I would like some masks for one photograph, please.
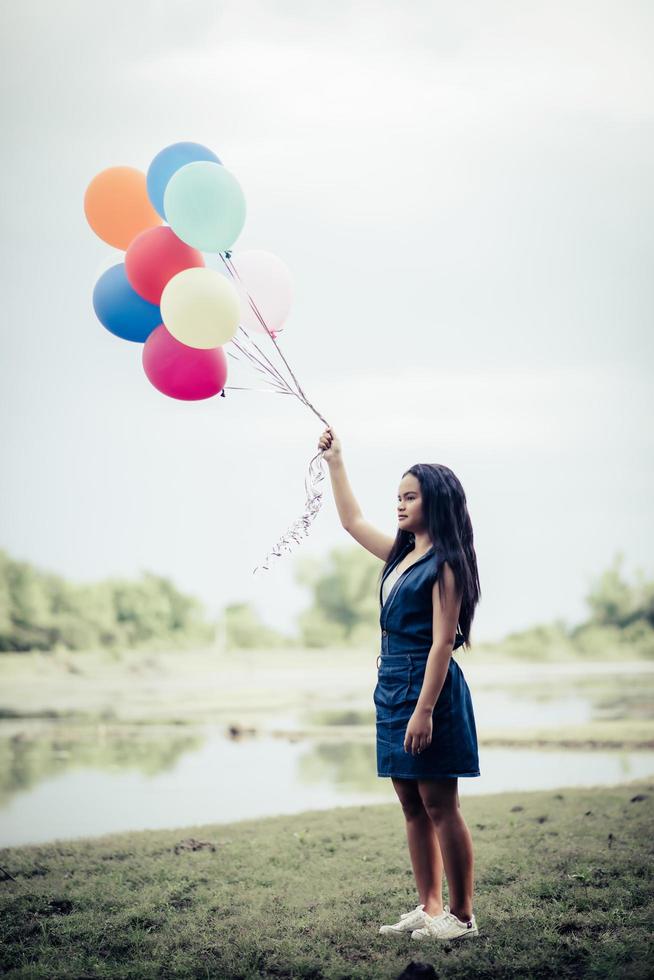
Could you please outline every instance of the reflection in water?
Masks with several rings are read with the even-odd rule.
[[[553,664],[551,674],[526,682],[510,681],[475,683],[473,670],[466,675],[473,695],[475,715],[478,729],[486,732],[498,725],[504,728],[542,728],[561,725],[581,725],[596,721],[631,719],[636,720],[648,720],[654,718],[654,674],[643,673],[635,678],[630,674],[612,674],[597,676],[578,675],[567,679],[563,686]],[[342,709],[325,709],[308,713],[302,719],[309,725],[374,725],[374,710],[360,707]]]
[[[4,805],[16,793],[30,789],[45,778],[55,776],[68,770],[93,768],[99,772],[105,770],[135,770],[146,775],[151,775],[172,769],[183,754],[197,748],[204,740],[202,734],[181,734],[178,729],[157,730],[140,728],[134,729],[116,727],[111,729],[106,726],[56,726],[31,728],[0,738],[0,805]]]
[[[563,749],[493,748],[481,746],[479,750],[481,777],[459,778],[459,792],[473,795],[514,790],[538,790],[565,786],[572,787],[608,785],[643,777],[647,778],[654,774],[654,752],[648,751]],[[334,787],[378,793],[388,787],[391,799],[397,798],[390,779],[377,777],[374,741],[369,744],[360,742],[347,744],[317,743],[299,761],[298,778],[309,783],[329,781]]]
[[[503,691],[494,689],[481,688],[473,691],[474,709],[477,726],[482,729],[495,725],[500,718],[505,726],[519,728],[567,724],[580,724],[590,721],[593,716],[593,705],[590,700],[581,696],[545,694],[535,697],[531,694],[521,694],[512,690]],[[375,725],[375,708],[369,710],[359,709],[313,711],[304,713],[301,719],[311,726],[345,726]]]
[[[498,719],[502,719],[505,726],[519,728],[544,727],[552,725],[582,724],[592,720],[592,705],[587,699],[570,694],[564,697],[560,695],[549,698],[544,694],[537,698],[512,691],[483,690],[473,693],[476,724],[481,730],[497,725]]]
[[[69,725],[66,736],[48,728],[28,747],[19,738],[0,738],[2,757],[6,762],[3,800],[0,809],[0,847],[131,830],[194,826],[346,805],[396,801],[391,780],[376,777],[374,733],[354,739],[289,741],[264,735],[235,741],[225,737],[224,730],[211,728],[191,734],[159,730],[155,739],[148,728],[100,736],[95,726],[81,727],[74,736]],[[480,749],[481,778],[459,779],[459,796],[505,791],[613,784],[654,775],[654,752],[629,752],[484,748]]]
[[[494,726],[500,723],[504,726],[546,727],[558,724],[582,724],[597,720],[650,719],[654,718],[654,674],[643,673],[636,676],[632,674],[577,675],[566,679],[563,685],[553,664],[551,674],[536,681],[506,683],[502,686],[496,685],[473,686],[476,715],[482,725]]]
[[[298,779],[305,784],[327,782],[337,789],[345,789],[376,793],[380,791],[381,780],[376,773],[376,751],[374,741],[368,742],[328,742],[312,744],[310,750],[299,758],[298,771]]]
[[[365,710],[353,708],[347,709],[324,709],[319,711],[305,712],[300,715],[301,721],[311,726],[349,726],[374,725],[375,719],[375,713],[374,708]]]
[[[500,724],[504,727],[527,728],[560,725],[581,725],[595,720],[638,719],[652,718],[654,711],[654,680],[644,676],[635,686],[633,678],[615,679],[578,679],[562,691],[561,685],[541,684],[512,684],[503,688],[471,685],[478,729],[486,730]],[[326,709],[303,713],[300,720],[310,726],[374,726],[374,709],[352,707],[347,709]]]

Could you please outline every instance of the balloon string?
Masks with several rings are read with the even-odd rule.
[[[268,393],[273,393],[288,394],[292,393],[280,389],[258,388],[235,386],[225,386],[224,390],[239,390],[258,391]]]
[[[226,252],[227,258],[221,254],[221,258],[229,273],[232,279],[238,279],[248,299],[249,305],[254,311],[260,323],[272,339],[272,333],[269,328],[263,317],[255,307],[252,299],[247,289],[241,279],[236,268],[231,261],[226,261],[232,253]],[[254,348],[258,351],[268,364],[277,377],[289,388],[288,380],[282,375],[277,367],[261,349],[255,341],[250,336],[241,322],[240,328]]]
[[[329,425],[326,418],[313,406],[305,394],[292,368],[284,356],[284,353],[270,330],[259,309],[247,290],[243,281],[238,274],[238,270],[230,258],[229,265],[226,261],[227,268],[233,267],[235,273],[244,289],[251,307],[259,321],[265,329],[276,348],[279,355],[290,372],[299,392],[298,397],[320,419],[327,425]]]
[[[258,351],[268,364],[271,370],[284,385],[291,390],[287,380],[283,376],[278,369],[250,336],[241,322],[240,329],[252,345]],[[237,278],[241,281],[236,269],[231,267],[231,263],[228,263],[222,253],[219,253],[222,260],[232,278]],[[260,314],[257,314],[260,321],[270,336],[272,334]],[[252,304],[250,295],[243,286],[251,306]],[[228,256],[232,253],[224,253]]]
[[[237,341],[236,342],[233,337],[232,340],[238,350],[242,352],[250,361],[254,363],[255,368],[263,374],[276,389],[285,391],[290,390],[286,384],[284,388],[277,384],[276,378],[271,377],[270,373],[266,367],[249,351]],[[234,357],[236,355],[230,355]]]
[[[255,364],[256,368],[268,378],[272,384],[277,384],[279,387],[278,379],[281,378],[284,388],[290,390],[286,380],[281,377],[278,372],[272,373],[268,367],[250,350],[243,344],[234,338],[232,338],[232,342],[238,350],[246,356],[251,362]]]
[[[329,424],[322,414],[317,410],[307,398],[299,382],[272,333],[238,273],[238,270],[231,259],[231,253],[227,252],[223,261],[233,276],[239,279],[248,298],[249,303],[257,318],[268,334],[284,363],[288,369],[298,389],[300,399],[327,425]]]
[[[232,338],[232,342],[237,350],[247,357],[257,370],[263,374],[269,380],[271,384],[281,388],[277,383],[277,379],[273,377],[267,367],[244,345],[234,338]],[[288,385],[284,382],[284,390],[288,390]],[[236,356],[232,354],[231,356]]]
[[[283,548],[288,551],[292,550],[291,542],[301,543],[301,534],[308,535],[310,527],[322,505],[323,493],[319,486],[325,480],[323,449],[310,460],[308,467],[308,473],[305,479],[305,490],[306,496],[304,512],[279,538],[260,566],[254,568],[253,575],[261,568],[268,571],[271,557],[281,557]],[[235,265],[231,260],[231,253],[218,253],[231,276],[238,279],[248,299],[249,304],[259,322],[266,331],[295,383],[297,391],[293,390],[288,381],[249,335],[241,323],[240,328],[250,342],[270,366],[273,374],[253,355],[237,343],[237,348],[259,364],[259,369],[270,376],[269,380],[275,387],[278,393],[293,394],[306,405],[329,427],[329,424],[322,414],[311,404],[266,322],[242,280]],[[274,380],[275,375],[284,385],[286,389],[281,390]]]
[[[324,480],[325,475],[321,451],[313,457],[309,464],[308,471],[308,477],[305,477],[305,489],[306,495],[305,510],[301,517],[297,519],[277,541],[260,566],[255,567],[253,575],[261,568],[268,571],[271,557],[282,557],[282,549],[292,551],[291,541],[301,544],[301,534],[308,535],[311,524],[321,509],[323,494],[318,485]]]

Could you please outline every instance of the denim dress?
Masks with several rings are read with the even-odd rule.
[[[377,776],[417,779],[468,777],[480,776],[477,736],[471,693],[459,664],[451,655],[445,680],[432,714],[433,727],[431,745],[414,755],[404,750],[406,729],[419,697],[433,637],[433,606],[432,591],[442,561],[433,545],[424,555],[402,572],[393,585],[384,602],[380,591],[381,651],[377,659],[378,677],[373,696],[376,713]],[[382,586],[388,575],[414,546],[409,543],[384,575]],[[457,649],[465,640],[458,630],[453,649]]]

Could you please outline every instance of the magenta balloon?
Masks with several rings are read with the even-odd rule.
[[[143,367],[148,378],[154,387],[167,396],[182,400],[198,400],[213,397],[223,389],[227,378],[227,358],[222,347],[203,349],[190,347],[180,342],[169,333],[165,326],[162,324],[153,330],[144,344],[142,357]]]

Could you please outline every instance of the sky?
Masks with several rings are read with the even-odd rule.
[[[306,539],[264,572],[252,574],[281,535],[304,511],[304,480],[324,424],[298,399],[267,391],[232,391],[204,402],[182,403],[156,392],[141,370],[141,346],[114,338],[96,319],[90,302],[95,281],[123,255],[97,238],[86,222],[81,202],[90,179],[108,166],[127,165],[146,171],[154,155],[169,144],[188,139],[210,146],[242,184],[248,219],[234,249],[264,248],[284,259],[293,277],[294,301],[278,343],[311,402],[341,437],[347,472],[364,516],[391,535],[396,531],[396,493],[403,471],[416,462],[444,462],[461,478],[472,519],[482,592],[471,640],[485,641],[556,618],[573,624],[586,618],[585,594],[620,552],[628,578],[639,568],[652,575],[654,482],[652,418],[654,189],[654,7],[637,2],[374,2],[122,2],[24,0],[2,8],[3,226],[1,547],[17,558],[81,582],[154,571],[201,598],[212,615],[229,602],[252,602],[266,623],[290,633],[311,596],[293,580],[298,556],[326,557],[333,547],[358,547],[340,525],[325,464],[324,501]],[[230,357],[228,385],[259,385],[243,364]]]

